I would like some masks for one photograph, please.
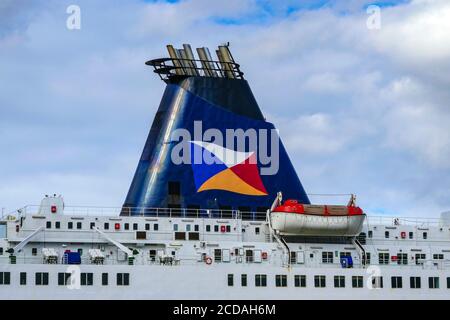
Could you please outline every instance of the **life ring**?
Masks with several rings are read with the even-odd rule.
[[[211,265],[212,263],[212,258],[210,257],[205,257],[205,262],[207,265]]]

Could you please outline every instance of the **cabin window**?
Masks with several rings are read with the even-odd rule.
[[[315,275],[314,278],[314,283],[316,288],[322,288],[326,287],[326,276],[324,275]]]
[[[229,225],[226,226],[226,231],[227,233],[231,232],[231,226]]]
[[[398,288],[402,288],[402,277],[398,276],[395,276],[391,277],[391,288],[394,289]]]
[[[173,227],[173,231],[178,231],[178,224],[174,224]]]
[[[379,253],[379,264],[389,264],[389,253]]]
[[[90,225],[90,229],[94,229],[95,226],[95,222],[91,222]]]
[[[124,226],[124,230],[129,230],[129,223],[125,223]]]
[[[389,236],[389,231],[385,231],[385,238],[389,238],[390,234]]]
[[[55,223],[55,227],[56,229],[60,229],[61,223],[60,225],[60,221],[56,221]]]
[[[102,284],[103,286],[107,286],[108,284],[108,273],[102,273]]]
[[[294,283],[295,287],[306,287],[306,275],[295,275],[294,278]]]
[[[428,278],[429,282],[429,288],[432,289],[438,289],[439,287],[439,277],[430,277]]]
[[[352,276],[352,287],[355,288],[363,288],[363,276]]]
[[[408,254],[406,253],[398,253],[397,256],[397,263],[400,265],[407,265],[408,263]]]
[[[186,233],[184,232],[175,232],[175,240],[186,240]]]
[[[64,273],[60,272],[59,274],[58,272],[58,285],[63,286],[70,284],[70,281],[71,273]]]
[[[25,272],[20,272],[20,285],[26,285],[27,283],[27,273]]]
[[[450,277],[447,277],[447,289],[450,289]]]
[[[158,231],[159,228],[158,224],[154,224],[153,228],[154,226],[154,231]]]
[[[210,232],[211,230],[211,226],[210,225],[206,225],[206,232]]]
[[[199,239],[199,232],[189,232],[188,235],[188,239],[191,240],[198,241]]]
[[[358,235],[358,241],[363,245],[367,244],[366,243],[366,233],[362,232]]]
[[[259,227],[255,227],[255,234],[258,235],[260,234],[260,228]]]
[[[84,286],[92,286],[93,284],[93,273],[81,273],[81,285]]]
[[[147,223],[145,225],[145,230],[148,231],[150,230],[150,225],[151,224]]]
[[[49,273],[45,272],[39,272],[35,273],[35,284],[38,285],[48,285],[49,283]]]
[[[267,285],[267,276],[262,274],[259,274],[255,275],[255,286],[258,287],[266,287]]]
[[[233,274],[228,274],[228,286],[233,286],[234,284],[234,278]]]
[[[0,285],[10,285],[10,272],[0,272]]]
[[[189,224],[188,223],[185,227],[186,231],[189,232],[191,231],[191,225]]]
[[[199,225],[195,224],[197,225],[194,225],[194,230],[195,232],[199,232]]]
[[[128,286],[129,284],[129,273],[117,273],[117,285],[120,286]]]
[[[219,232],[219,226],[218,225],[214,225],[214,232]]]
[[[104,223],[104,229],[107,230],[109,229],[109,223]]]
[[[334,287],[337,288],[345,288],[345,276],[340,276],[339,274],[338,276],[334,276]]]
[[[415,260],[417,265],[422,264],[423,264],[424,260],[426,260],[426,254],[420,253],[416,253],[415,256]]]
[[[409,232],[409,239],[413,239],[414,235],[414,233],[413,232]]]
[[[37,255],[37,248],[32,248],[32,255],[35,256]]]
[[[147,233],[144,231],[136,231],[136,239],[139,240],[146,240],[147,238]]]
[[[340,258],[345,257],[351,257],[351,253],[349,252],[340,252],[339,256]]]
[[[82,222],[77,222],[77,229],[82,229]]]
[[[68,222],[68,229],[73,229],[73,222]]]
[[[222,260],[222,250],[220,249],[214,249],[214,261],[217,262],[221,262]]]
[[[157,251],[153,249],[151,250],[149,250],[149,257],[151,262],[155,262],[156,260]]]
[[[322,263],[327,264],[332,264],[333,262],[333,252],[322,252]]]
[[[436,260],[442,260],[444,259],[444,255],[442,254],[433,254],[433,259]]]
[[[371,256],[370,252],[366,252],[362,259],[363,260],[363,264],[366,264],[367,265],[371,263]]]
[[[245,253],[246,258],[246,262],[250,263],[254,261],[254,255],[253,250],[246,250]]]
[[[287,275],[276,275],[275,277],[275,281],[276,287],[287,287]]]
[[[133,229],[134,231],[138,230],[138,224],[136,223],[133,224]]]
[[[370,230],[368,232],[368,238],[372,238],[373,236],[373,232],[374,231]]]
[[[246,287],[247,285],[247,274],[242,274],[241,277],[241,285],[242,287]],[[448,279],[450,279],[449,277]]]
[[[46,227],[47,229],[51,229],[51,221],[47,221],[46,223]]]
[[[3,255],[3,249],[4,248],[0,247],[0,255]]]
[[[423,239],[427,239],[427,232],[423,232]]]
[[[420,289],[421,287],[421,278],[419,277],[410,277],[410,288],[413,289]]]
[[[296,252],[292,252],[291,250],[290,255],[290,263],[292,264],[296,264],[297,262],[297,254]]]
[[[77,251],[78,252],[81,257],[83,253],[83,249],[82,248],[78,248]]]
[[[381,276],[373,276],[372,279],[372,288],[383,288],[383,277]]]

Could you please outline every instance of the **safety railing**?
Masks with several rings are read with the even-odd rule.
[[[215,77],[243,79],[243,72],[240,71],[240,65],[234,62],[225,62],[209,60],[204,60],[173,58],[160,58],[147,61],[146,64],[154,68],[154,72],[158,74],[163,81],[167,81],[178,76],[192,76]]]

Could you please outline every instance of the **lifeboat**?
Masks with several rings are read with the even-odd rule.
[[[320,236],[354,236],[359,234],[362,229],[365,216],[362,209],[354,205],[353,196],[348,205],[313,205],[301,204],[296,200],[286,200],[282,205],[281,201],[275,206],[271,210],[270,216],[272,228],[283,235],[297,235]]]

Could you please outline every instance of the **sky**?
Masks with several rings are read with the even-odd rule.
[[[66,205],[122,206],[165,85],[143,62],[150,59],[167,56],[165,49],[166,44],[215,47],[229,41],[233,55],[239,63],[266,118],[275,124],[307,192],[313,194],[356,194],[358,204],[370,215],[437,217],[450,208],[450,1],[445,0],[378,1],[352,0],[343,1],[237,0],[218,1],[196,0],[173,1],[65,0],[33,1],[21,0],[0,0],[0,206],[7,212],[28,204],[38,204],[43,195],[56,193],[64,196]],[[74,4],[80,7],[81,29],[67,29],[67,7]],[[374,16],[369,6],[374,4],[380,7],[379,29],[367,24]],[[346,203],[347,197],[330,197],[327,202]],[[311,196],[313,202],[324,202],[323,197]]]

